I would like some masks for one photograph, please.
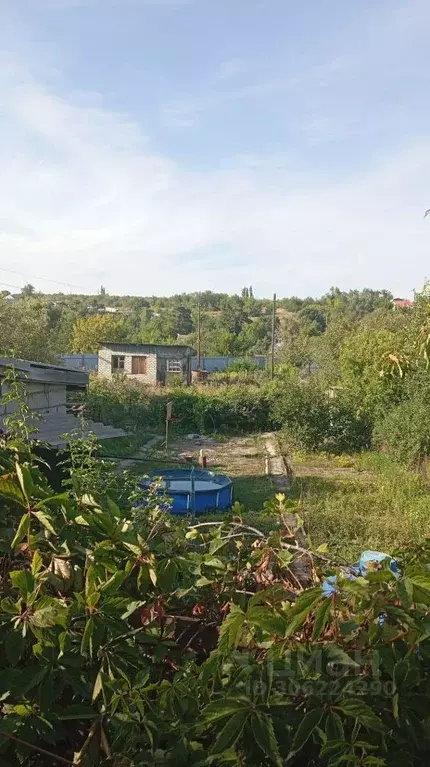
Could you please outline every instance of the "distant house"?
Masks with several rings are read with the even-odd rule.
[[[67,412],[67,396],[69,392],[86,391],[89,380],[89,373],[81,370],[64,368],[64,366],[6,358],[0,358],[0,385],[2,395],[8,392],[9,384],[5,378],[6,371],[12,367],[18,379],[23,382],[26,392],[26,403],[31,411],[29,422],[35,429],[33,438],[54,448],[66,446],[66,440],[63,435],[71,433],[79,426],[79,422],[73,414]],[[126,432],[101,424],[87,421],[86,428],[101,439],[123,436]],[[7,425],[4,420],[9,415],[13,414],[17,407],[16,401],[6,403],[0,402],[0,428],[7,432]]]
[[[102,312],[110,314],[118,314],[127,315],[132,313],[132,309],[128,307],[116,307],[106,306],[101,309]]]
[[[408,299],[396,298],[392,300],[392,303],[394,308],[399,309],[409,308],[413,307],[413,301]]]
[[[129,377],[151,385],[165,385],[170,381],[178,378],[188,385],[191,383],[191,366],[192,350],[191,346],[171,345],[141,344],[102,343],[99,351],[98,364],[98,372],[101,376],[110,378],[117,374],[124,374]]]

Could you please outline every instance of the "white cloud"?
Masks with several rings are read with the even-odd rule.
[[[3,269],[17,270],[40,288],[53,290],[56,286],[33,276],[42,275],[95,290],[102,281],[111,293],[161,294],[197,289],[236,291],[244,284],[253,284],[259,294],[322,293],[334,283],[344,288],[365,286],[388,287],[400,295],[422,284],[430,246],[430,227],[421,217],[429,203],[430,139],[400,150],[373,169],[352,173],[339,181],[332,175],[301,173],[256,157],[248,166],[241,160],[222,171],[193,173],[153,151],[137,125],[127,117],[103,110],[99,99],[83,94],[60,98],[38,84],[10,61],[0,85],[0,103],[4,116],[0,129],[0,244]],[[19,277],[0,272],[0,281],[16,283]]]

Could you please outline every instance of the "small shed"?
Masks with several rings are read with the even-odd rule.
[[[73,414],[68,412],[67,397],[69,392],[86,390],[89,382],[89,372],[67,368],[63,366],[9,358],[0,358],[0,388],[2,396],[7,393],[10,386],[5,376],[6,370],[13,368],[16,376],[25,386],[25,401],[34,417],[29,419],[35,430],[33,436],[35,440],[48,444],[52,449],[66,446],[64,435],[71,433],[79,426],[79,422]],[[100,439],[105,439],[126,435],[123,430],[88,421],[85,427]],[[4,419],[16,410],[17,404],[13,401],[8,402],[0,401],[0,429],[7,430]]]
[[[124,375],[150,385],[165,385],[174,380],[180,380],[188,386],[191,382],[191,362],[193,350],[190,346],[176,345],[138,344],[109,343],[102,343],[99,351],[98,368],[99,375],[109,378],[118,374]]]

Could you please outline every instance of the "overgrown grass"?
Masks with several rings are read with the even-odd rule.
[[[261,510],[264,503],[268,500],[273,497],[276,492],[270,477],[264,476],[242,476],[233,478],[234,500],[245,506],[247,511],[257,512]]]
[[[154,433],[144,432],[126,435],[122,437],[118,437],[100,440],[100,455],[107,457],[115,457],[124,458],[136,455],[143,446],[147,444],[154,435]]]
[[[299,474],[293,481],[291,497],[297,500],[312,544],[319,545],[327,542],[331,553],[352,562],[364,549],[375,549],[391,553],[410,544],[419,542],[430,535],[430,490],[418,475],[393,462],[385,456],[375,453],[365,453],[354,457],[351,467],[345,467],[345,474],[339,473],[339,459],[330,460],[325,456],[298,456],[294,463]]]

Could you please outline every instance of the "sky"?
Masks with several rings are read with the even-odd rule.
[[[103,284],[109,294],[162,295],[199,290],[239,292],[244,285],[252,285],[256,296],[321,295],[335,285],[342,289],[387,288],[397,296],[410,296],[430,275],[430,218],[422,218],[430,203],[430,2],[424,0],[217,0],[0,0],[0,289],[15,291],[29,281],[39,290],[95,293]]]

